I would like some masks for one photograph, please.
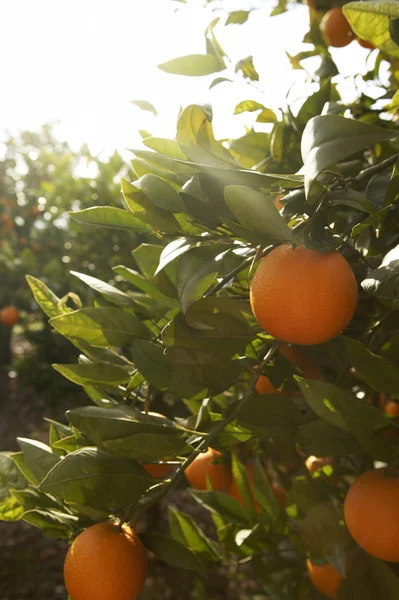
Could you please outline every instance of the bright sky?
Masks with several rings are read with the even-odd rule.
[[[294,54],[307,48],[300,42],[307,29],[308,9],[299,5],[283,16],[268,18],[272,3],[258,1],[263,9],[255,11],[245,25],[216,26],[216,35],[233,62],[252,54],[260,77],[259,89],[243,82],[232,84],[224,83],[208,92],[208,84],[218,75],[198,78],[169,75],[156,68],[158,64],[181,55],[205,52],[203,31],[213,16],[202,0],[188,0],[188,6],[167,0],[4,0],[0,1],[1,30],[0,43],[2,90],[0,97],[0,130],[19,128],[37,129],[45,121],[60,120],[59,135],[74,145],[87,142],[94,151],[133,148],[140,144],[139,128],[158,136],[174,137],[176,117],[180,104],[208,102],[214,106],[216,135],[220,137],[244,134],[244,125],[252,122],[248,115],[233,116],[234,106],[243,99],[256,99],[272,109],[282,105],[287,91],[294,78],[303,80],[304,72],[291,70],[285,51]],[[354,42],[348,48],[337,50],[333,57],[346,75],[364,69],[367,52]],[[134,99],[146,99],[154,104],[160,113],[158,119],[128,103]],[[232,0],[231,6],[244,9],[246,0]],[[299,86],[295,98],[304,93]],[[175,14],[177,5],[182,8]]]

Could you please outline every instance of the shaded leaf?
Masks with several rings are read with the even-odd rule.
[[[72,219],[85,224],[120,229],[147,232],[151,232],[151,227],[125,210],[113,207],[103,206],[105,207],[93,207],[68,213]]]
[[[147,549],[151,551],[158,559],[163,561],[172,566],[189,570],[195,572],[202,577],[206,577],[207,573],[203,564],[186,546],[175,540],[159,533],[148,533],[141,536],[143,542]]]
[[[76,384],[84,386],[94,384],[104,383],[113,385],[123,383],[129,380],[129,375],[127,371],[122,368],[115,365],[107,364],[52,364],[53,368],[65,377]]]

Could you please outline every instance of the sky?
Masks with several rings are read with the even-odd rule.
[[[112,152],[115,148],[124,154],[126,149],[140,146],[139,128],[158,136],[173,138],[179,106],[194,103],[212,103],[215,115],[214,130],[219,138],[243,135],[251,120],[247,115],[233,115],[235,105],[241,100],[254,99],[271,108],[282,106],[289,86],[297,80],[292,96],[299,99],[307,91],[303,84],[305,72],[291,70],[285,51],[294,54],[309,47],[300,43],[307,29],[308,11],[305,6],[297,5],[284,15],[269,18],[273,2],[256,0],[262,8],[253,12],[245,25],[216,26],[216,35],[233,62],[254,54],[256,67],[260,75],[259,86],[249,85],[241,80],[233,84],[225,83],[208,90],[209,84],[215,76],[194,78],[167,74],[157,68],[158,64],[181,55],[205,52],[204,31],[213,16],[202,0],[188,0],[188,5],[168,0],[23,0],[0,0],[0,16],[2,27],[0,46],[2,84],[0,98],[0,130],[36,129],[44,122],[59,121],[58,135],[76,147],[86,142],[94,152]],[[337,50],[332,54],[342,72],[349,75],[365,69],[367,52],[354,42],[346,48]],[[153,103],[159,112],[158,118],[130,104],[130,100],[145,99]],[[243,8],[249,5],[248,0],[231,0],[230,7]],[[346,93],[350,96],[352,90],[347,86]]]

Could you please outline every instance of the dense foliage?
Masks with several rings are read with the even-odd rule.
[[[305,38],[312,49],[290,59],[295,69],[309,56],[320,56],[320,65],[313,78],[318,87],[295,115],[288,105],[279,114],[248,98],[235,109],[257,117],[243,138],[220,142],[213,136],[211,107],[190,105],[180,113],[175,140],[148,137],[132,162],[134,177],[122,179],[124,209],[104,200],[103,205],[73,211],[73,220],[88,227],[82,237],[97,247],[92,232],[123,230],[148,237],[133,248],[133,261],[113,266],[113,272],[125,281],[123,288],[98,269],[79,277],[92,293],[91,301],[60,302],[56,287],[30,275],[27,282],[55,332],[65,336],[80,352],[78,363],[53,365],[65,377],[83,388],[93,403],[67,412],[68,425],[51,422],[49,445],[21,438],[19,453],[1,456],[1,517],[8,520],[23,518],[51,535],[70,538],[89,525],[112,516],[136,523],[145,511],[183,481],[184,470],[192,465],[200,452],[213,447],[233,478],[227,494],[210,476],[208,489],[191,489],[191,496],[209,511],[216,529],[215,539],[208,538],[188,515],[169,508],[170,538],[149,529],[141,538],[146,547],[167,563],[191,570],[203,581],[212,562],[252,564],[259,589],[252,598],[321,599],[305,572],[327,562],[341,574],[352,563],[337,597],[343,599],[397,598],[399,585],[394,566],[359,550],[345,527],[342,503],[355,478],[379,462],[398,467],[398,422],[384,411],[386,403],[399,401],[398,321],[399,169],[398,109],[399,7],[394,1],[348,3],[343,10],[356,36],[375,45],[375,64],[365,77],[381,91],[382,106],[362,92],[352,105],[343,105],[336,88],[336,67],[318,28],[323,14],[310,7],[310,29]],[[353,269],[359,288],[357,310],[345,332],[320,345],[294,347],[303,362],[296,360],[255,321],[249,302],[250,285],[259,260],[282,242],[322,252],[339,249]],[[160,66],[166,71],[188,75],[223,74],[227,59],[214,34],[215,22],[206,31],[206,55],[180,58]],[[229,69],[250,81],[258,80],[251,56]],[[154,406],[163,413],[162,402],[180,407],[182,417],[173,420],[147,414]],[[170,479],[154,479],[142,465],[169,462]],[[269,378],[275,391],[264,395],[256,388],[260,372]],[[243,23],[250,14],[229,13],[226,24]],[[317,376],[306,375],[303,359],[317,371]],[[271,123],[270,133],[257,130],[258,123]],[[383,67],[390,72],[385,84],[379,78]],[[317,464],[308,461],[311,455],[322,458]]]

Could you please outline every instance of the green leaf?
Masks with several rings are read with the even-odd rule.
[[[52,452],[51,448],[41,442],[24,438],[16,438],[23,454],[25,465],[33,474],[38,481],[42,481],[50,470],[60,461],[60,457],[56,454]]]
[[[22,452],[16,452],[8,454],[17,467],[25,479],[34,486],[38,486],[40,482],[39,481],[25,464],[24,456]]]
[[[256,122],[265,123],[276,123],[279,121],[278,120],[277,116],[273,110],[266,108],[265,108],[257,115]]]
[[[191,397],[197,394],[202,389],[200,385],[192,381],[183,374],[178,373],[174,370],[174,366],[170,361],[164,351],[163,347],[155,343],[142,340],[136,340],[131,349],[132,359],[138,369],[151,384],[157,389],[173,391],[184,397]]]
[[[25,485],[25,479],[8,452],[0,452],[0,502],[9,496],[9,490],[23,488]]]
[[[190,491],[190,495],[200,504],[212,513],[215,513],[225,518],[230,522],[241,526],[249,524],[248,511],[234,498],[225,493],[212,491]]]
[[[245,112],[251,112],[265,109],[264,105],[256,101],[252,100],[245,100],[236,105],[234,112],[234,114],[239,114]]]
[[[352,367],[356,370],[358,376],[374,389],[387,394],[397,394],[399,387],[399,367],[395,364],[387,359],[371,352],[359,341],[345,336],[345,343]]]
[[[151,244],[144,244],[146,243],[140,245],[131,252],[139,268],[146,278],[151,279],[153,278],[158,266],[160,258],[161,253],[163,249],[162,246],[159,246]]]
[[[376,429],[386,426],[387,420],[375,407],[360,399],[350,392],[320,381],[297,379],[302,392],[309,406],[322,418],[331,424],[352,433],[367,452],[375,459],[390,462],[392,458],[390,449],[382,443],[374,433]]]
[[[40,280],[30,275],[26,275],[26,280],[29,285],[35,299],[38,304],[49,318],[59,315],[62,311],[59,307],[59,303],[60,299]]]
[[[9,522],[16,521],[20,520],[24,512],[24,510],[19,504],[16,498],[9,496],[0,500],[0,522],[3,521]]]
[[[97,508],[114,507],[123,507],[137,502],[149,487],[153,484],[153,480],[145,470],[140,465],[129,459],[118,458],[108,454],[96,448],[83,448],[68,455],[51,470],[40,486],[41,491],[52,494],[65,500]]]
[[[126,437],[104,441],[101,446],[107,451],[118,456],[129,458],[142,462],[148,462],[175,459],[180,456],[193,452],[193,447],[187,444],[184,439],[163,432],[161,433],[139,433]]]
[[[221,549],[214,541],[209,539],[190,517],[190,516],[177,510],[169,505],[168,512],[169,526],[173,539],[187,547],[193,554],[197,555],[204,561],[210,560],[216,562],[220,561],[223,556]]]
[[[23,514],[22,519],[28,523],[43,530],[43,531],[47,536],[57,538],[69,538],[73,532],[73,525],[77,526],[79,521],[78,517],[56,511],[33,509],[34,510],[29,510]]]
[[[46,508],[59,509],[59,504],[50,496],[38,491],[37,489],[29,488],[18,490],[13,489],[11,493],[14,498],[16,499],[23,509],[24,511],[31,510],[37,508]]]
[[[180,227],[174,215],[169,211],[155,207],[138,186],[138,182],[130,183],[122,178],[122,183],[123,201],[126,207],[133,215],[149,225],[152,229],[158,229],[164,232],[171,233],[179,231]],[[148,175],[148,169],[143,172],[139,172],[135,169],[139,177]]]
[[[276,241],[283,241],[288,240],[292,237],[292,232],[269,197],[259,192],[243,186],[227,186],[225,189],[225,198],[227,203],[241,224],[250,230],[264,234],[266,238]]]
[[[193,243],[186,237],[181,237],[183,238],[178,238],[169,243],[165,248],[163,248],[159,258],[159,263],[156,268],[155,275],[157,274],[180,256],[189,250],[193,247]]]
[[[143,140],[143,144],[148,147],[155,151],[170,157],[185,160],[187,158],[180,148],[176,141],[163,138],[150,137]]]
[[[297,436],[297,441],[302,451],[308,455],[313,455],[319,457],[330,456],[332,455],[343,456],[362,452],[362,447],[353,435],[337,427],[322,419],[317,419],[306,424],[299,428]]]
[[[396,136],[396,132],[391,130],[379,128],[359,121],[352,120],[336,115],[324,115],[312,118],[307,124],[302,137],[301,150],[305,168],[305,189],[307,196],[312,185],[318,175],[328,168],[342,161],[348,157],[379,142],[388,140]]]
[[[203,577],[207,576],[206,570],[201,560],[197,557],[184,545],[173,539],[158,533],[143,534],[141,538],[147,549],[154,554],[157,558],[174,567],[186,569],[194,572]]]
[[[354,562],[348,570],[347,576],[343,581],[337,596],[337,600],[375,600],[376,598],[387,600],[397,600],[399,593],[399,579],[392,568],[387,564],[363,552]]]
[[[259,459],[257,457],[254,463],[253,480],[253,486],[255,499],[274,522],[279,516],[281,511],[273,489],[269,481],[264,468]]]
[[[176,277],[176,284],[180,302],[184,313],[186,312],[190,305],[199,300],[215,280],[221,267],[221,258],[222,250],[217,247],[211,246],[201,247],[190,250],[182,255],[177,266]]]
[[[142,413],[135,409],[122,405],[106,408],[92,406],[80,407],[76,409],[70,410],[66,413],[68,419],[74,427],[83,433],[85,437],[97,445],[101,445],[104,441],[132,436],[141,433],[153,433],[178,436],[181,435],[181,430],[177,428],[175,424],[167,419],[156,417]]]
[[[173,187],[168,183],[166,181],[155,175],[148,174],[140,178],[138,184],[143,192],[153,205],[159,208],[173,212],[179,213],[180,212],[185,212],[185,206],[179,195]]]
[[[300,422],[300,410],[290,398],[280,395],[267,395],[267,402],[263,401],[259,394],[252,394],[243,401],[237,414],[237,420],[247,426],[255,428],[262,428],[274,426],[292,426]]]
[[[50,319],[49,323],[59,332],[68,337],[81,339],[93,346],[100,347],[115,347],[122,346],[136,337],[149,338],[149,332],[145,325],[138,319],[129,313],[117,308],[93,308],[89,307],[59,316]]]
[[[256,522],[256,513],[253,502],[253,498],[249,481],[246,468],[235,453],[232,453],[232,474],[234,481],[241,496],[246,506],[245,507],[248,512],[252,522]]]
[[[156,116],[158,115],[157,111],[153,105],[149,102],[145,100],[133,100],[129,102],[136,106],[145,111],[147,111],[151,112]]]
[[[209,87],[209,89],[211,89],[217,85],[221,84],[219,83],[230,82],[231,84],[232,80],[229,79],[224,77],[217,77],[219,78],[215,78],[211,83]]]
[[[173,74],[189,76],[203,76],[222,71],[226,69],[226,65],[220,58],[210,54],[193,54],[190,55],[179,57],[158,65],[158,68],[165,72]]]
[[[370,228],[376,231],[378,230],[380,225],[384,222],[391,208],[392,207],[388,206],[376,211],[368,217],[356,225],[352,230],[352,238],[356,239],[363,233]]]
[[[397,2],[393,0],[381,1],[361,2],[351,2],[343,7],[343,11],[357,37],[369,41],[385,53],[392,56],[399,58],[399,44],[392,39],[390,31],[390,25],[393,19],[399,18],[399,8]]]
[[[92,207],[78,211],[68,212],[72,219],[81,223],[97,226],[113,228],[125,230],[129,230],[145,232],[151,232],[151,227],[132,214],[122,209],[105,206],[103,207]]]
[[[113,385],[124,383],[129,380],[129,375],[127,371],[122,368],[115,365],[107,364],[52,364],[53,368],[65,377],[76,384],[84,386],[94,384],[99,384],[103,383]]]
[[[311,118],[321,114],[324,106],[330,99],[331,91],[331,79],[322,80],[319,90],[307,98],[298,113],[296,121],[300,126],[304,126]]]
[[[340,206],[338,205],[346,206],[359,211],[370,213],[374,213],[375,207],[365,194],[349,188],[347,188],[340,190],[335,190],[328,194],[328,201],[330,206]]]
[[[251,11],[242,10],[238,10],[236,11],[230,12],[225,24],[225,25],[234,24],[241,24],[245,23],[248,19],[250,12]]]
[[[361,283],[363,289],[374,296],[380,301],[389,306],[395,308],[399,308],[399,260],[395,260],[386,265],[381,265],[378,269],[370,271],[365,279]]]
[[[235,66],[235,73],[241,72],[244,78],[249,79],[252,81],[259,81],[259,76],[254,66],[253,61],[253,56],[249,56],[242,59],[237,62]]]
[[[89,275],[73,271],[70,271],[71,274],[102,295],[106,300],[119,306],[126,306],[133,307],[135,304],[132,298],[117,288],[109,284]]]

